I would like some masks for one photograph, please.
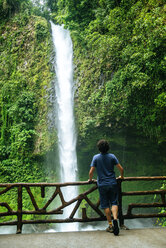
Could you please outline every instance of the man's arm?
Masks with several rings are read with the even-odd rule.
[[[96,167],[91,167],[89,173],[89,180],[87,181],[92,181],[93,175],[95,168]]]
[[[116,165],[116,166],[120,172],[120,177],[118,178],[124,179],[124,171],[123,167],[119,164]]]

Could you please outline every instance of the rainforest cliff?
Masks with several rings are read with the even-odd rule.
[[[51,47],[51,38],[49,30],[49,26],[47,20],[43,17],[34,15],[30,6],[24,1],[20,1],[22,4],[17,1],[0,1],[5,3],[1,7],[1,25],[0,48],[1,52],[0,63],[0,120],[1,129],[0,150],[1,153],[0,160],[1,167],[0,174],[1,181],[11,182],[18,181],[37,181],[42,175],[41,161],[43,155],[50,147],[47,121],[48,117],[49,101],[48,92],[51,86],[51,65],[50,61]]]
[[[55,90],[52,83],[56,76],[53,67],[54,54],[50,26],[50,20],[57,24],[63,24],[65,28],[69,29],[73,43],[74,56],[75,102],[75,116],[78,140],[77,145],[78,167],[78,180],[86,180],[92,155],[96,152],[95,143],[100,138],[105,136],[111,144],[111,150],[117,155],[125,170],[127,176],[165,175],[166,150],[166,91],[165,72],[166,68],[165,51],[165,14],[166,6],[162,0],[43,0],[44,5],[41,5],[39,0],[0,0],[0,135],[0,182],[6,183],[21,182],[58,181],[58,161],[56,151],[57,137],[55,125],[56,113],[52,111],[55,98]],[[9,200],[11,207],[16,205],[16,191],[11,194],[6,194],[4,201]],[[31,208],[25,196],[24,205],[27,209]],[[137,190],[136,182],[132,188]],[[156,189],[162,187],[158,183]],[[38,197],[39,191],[34,193]],[[43,203],[44,199],[38,199]]]
[[[0,150],[1,154],[0,159],[0,175],[1,181],[13,182],[18,181],[35,181],[45,179],[41,171],[46,155],[52,150],[56,143],[56,131],[50,127],[49,112],[51,108],[52,80],[54,76],[52,70],[52,44],[49,20],[52,19],[55,23],[62,24],[69,29],[73,40],[74,54],[75,100],[75,112],[78,136],[78,145],[95,142],[98,137],[109,136],[120,132],[134,133],[155,142],[162,150],[166,140],[166,124],[165,61],[165,5],[163,0],[86,0],[73,1],[65,0],[44,0],[45,6],[38,5],[39,1],[34,1],[35,5],[31,1],[17,0],[0,0],[0,28],[1,32],[0,39],[0,123],[1,129]]]
[[[156,140],[159,144],[165,141],[165,109],[166,105],[165,82],[165,21],[164,17],[165,9],[164,1],[147,0],[113,1],[101,0],[67,1],[48,1],[53,12],[55,10],[55,20],[64,23],[71,31],[74,43],[75,63],[76,93],[76,116],[78,123],[79,135],[86,137],[92,131],[99,129],[108,128],[116,131],[123,128],[135,129],[140,134]]]

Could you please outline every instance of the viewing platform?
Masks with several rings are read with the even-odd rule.
[[[108,248],[121,248],[119,247],[128,248],[166,248],[166,228],[149,228],[147,229],[141,229],[121,230],[119,236],[115,236],[111,233],[109,233],[103,230],[101,231],[90,231],[68,232],[33,234],[23,234],[19,235],[13,234],[0,235],[0,248],[31,248],[29,247],[36,248],[81,248],[86,248],[90,247],[101,248],[101,247]]]

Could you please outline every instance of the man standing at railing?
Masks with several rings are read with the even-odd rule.
[[[118,235],[119,233],[119,228],[117,219],[118,217],[118,190],[117,181],[115,176],[114,167],[116,166],[120,172],[120,178],[123,179],[123,167],[120,165],[118,160],[114,154],[108,153],[109,149],[109,145],[107,141],[105,140],[100,140],[97,144],[97,146],[100,152],[100,154],[95,155],[93,158],[90,166],[91,166],[89,173],[89,182],[94,180],[93,179],[93,174],[96,167],[97,173],[97,181],[100,198],[100,203],[102,210],[103,208],[109,225],[109,227],[105,230],[109,232],[114,233],[114,235]],[[112,226],[111,212],[112,210],[113,218],[113,224]],[[110,209],[111,206],[111,211]]]

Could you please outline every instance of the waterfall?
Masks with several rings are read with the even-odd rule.
[[[77,162],[76,151],[76,141],[75,128],[73,108],[74,103],[74,92],[73,88],[74,84],[73,79],[73,54],[72,43],[69,31],[64,29],[62,26],[56,25],[51,21],[52,34],[53,42],[56,55],[54,64],[56,76],[55,84],[56,100],[56,106],[57,118],[56,122],[58,133],[58,138],[59,158],[61,170],[60,178],[61,176],[61,182],[69,182],[76,181]],[[77,195],[77,191],[76,187],[64,187],[63,190],[64,197],[66,201],[70,200]],[[77,230],[78,224],[74,223],[72,224],[65,224],[61,225],[62,231],[70,231]],[[69,216],[74,206],[68,206],[64,211],[63,217],[66,218]]]

